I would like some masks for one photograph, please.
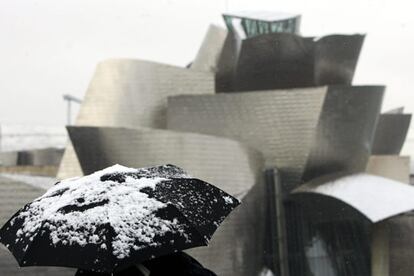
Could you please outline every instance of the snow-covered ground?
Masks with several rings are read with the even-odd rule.
[[[16,151],[47,148],[64,148],[68,139],[66,129],[62,126],[58,127],[50,126],[39,126],[17,125],[0,125],[0,151]]]
[[[35,176],[19,174],[15,174],[1,173],[0,176],[12,180],[21,182],[34,187],[39,188],[46,190],[52,187],[57,181],[57,179],[50,177],[39,176]]]

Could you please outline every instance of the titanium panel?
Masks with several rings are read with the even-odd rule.
[[[414,228],[413,211],[399,216],[391,218],[383,222],[378,223],[373,226],[372,253],[372,276],[394,276],[411,275],[414,268],[412,261],[412,249],[414,242],[412,235]],[[409,157],[399,156],[382,156],[371,156],[370,160],[368,164],[367,172],[396,180],[408,184],[409,182]]]
[[[229,139],[193,133],[187,133],[165,130],[142,128],[137,129],[104,127],[82,127],[68,126],[67,129],[80,161],[84,174],[89,174],[117,163],[130,167],[147,167],[170,163],[186,169],[191,175],[212,183],[232,195],[239,195],[251,188],[254,183],[258,172],[262,170],[261,154],[252,149],[245,147],[240,143]]]
[[[225,40],[227,36],[227,32],[225,29],[215,25],[210,25],[200,48],[195,59],[191,65],[191,69],[203,71],[216,72],[217,70],[218,62]]]
[[[414,239],[413,235],[414,229],[414,214],[411,212],[394,218],[392,218],[388,221],[387,221],[389,229],[389,275],[394,276],[411,276],[414,269],[413,255]]]
[[[284,88],[290,88],[308,86],[314,86],[314,76],[313,72],[314,64],[314,57],[313,52],[314,44],[312,38],[305,38],[287,33],[280,34],[270,34],[262,35],[249,39],[243,40],[241,46],[237,64],[234,75],[234,91],[262,90]]]
[[[235,214],[225,220],[213,237],[208,247],[201,247],[189,250],[189,253],[207,267],[213,271],[218,275],[229,276],[244,276],[259,275],[259,271],[263,269],[264,265],[265,217],[265,205],[266,195],[262,183],[258,183],[247,193],[242,198],[242,203],[234,212]]]
[[[326,174],[330,174],[344,171],[349,172],[360,172],[365,170],[370,154],[376,126],[381,107],[385,86],[330,86],[324,102],[323,108],[316,132],[316,138],[311,149],[303,177],[304,182]]]
[[[412,114],[399,114],[385,113],[380,115],[376,131],[373,145],[372,154],[379,155],[399,155],[404,144],[407,135],[411,120]]]
[[[378,238],[377,244],[380,243],[378,247],[373,249],[373,254],[380,255],[383,259],[377,259],[375,266],[377,269],[377,274],[373,274],[373,276],[381,275],[382,276],[411,276],[414,269],[413,256],[414,237],[413,239],[414,223],[414,216],[413,211],[390,219],[380,224],[382,233]],[[373,227],[377,227],[377,223],[376,225]]]
[[[238,58],[242,42],[243,41],[232,32],[228,32],[218,61],[217,70],[215,77],[215,88],[216,92],[234,91],[234,83],[235,69],[237,65]]]
[[[166,128],[166,112],[167,96],[186,94],[214,94],[214,77],[212,73],[192,70],[173,66],[140,60],[126,59],[112,59],[99,63],[89,86],[80,109],[76,124],[80,126],[111,126],[136,127],[140,126],[158,128]],[[57,178],[66,178],[81,175],[81,170],[77,159],[72,147],[68,145],[63,158]]]
[[[377,155],[373,156],[370,156],[366,171],[367,173],[376,175],[388,178],[404,183],[409,184],[410,168],[410,157],[406,156],[386,155]]]
[[[97,127],[68,127],[69,134],[76,151],[85,174],[117,163],[131,167],[143,167],[171,163],[186,169],[190,174],[213,184],[242,200],[242,204],[228,217],[216,233],[209,246],[190,250],[191,254],[205,266],[215,271],[218,275],[241,276],[257,275],[263,266],[263,255],[265,199],[264,194],[265,190],[262,171],[263,165],[261,154],[233,140],[200,134],[141,128],[137,129]]]
[[[386,178],[363,173],[344,176],[327,176],[316,179],[304,184],[292,191],[292,196],[301,195],[306,195],[311,196],[315,199],[321,196],[326,197],[330,200],[336,200],[345,204],[358,211],[373,223],[376,223],[386,219],[409,211],[414,210],[414,203],[412,199],[414,196],[414,187],[408,185],[403,183]]]
[[[226,72],[219,71],[216,87],[218,92],[226,92],[305,87],[339,84],[344,85],[350,85],[352,80],[364,39],[364,35],[331,35],[319,38],[309,37],[302,37],[294,34],[284,33],[269,33],[242,40],[232,37],[236,42],[226,44],[222,56],[233,54],[232,62],[228,62],[229,58],[223,60],[226,66],[222,65],[219,69],[228,67]]]
[[[390,269],[389,268],[389,229],[388,220],[383,222],[377,223],[372,226],[371,243],[371,276],[389,276]]]
[[[277,167],[284,174],[293,181],[298,181],[302,174],[312,145],[327,89],[326,87],[287,90],[260,91],[228,94],[204,95],[190,95],[170,97],[168,101],[168,128],[181,131],[194,132],[225,137],[241,141],[261,151],[266,159],[266,167]]]

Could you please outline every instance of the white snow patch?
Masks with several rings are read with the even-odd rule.
[[[224,199],[226,204],[233,204],[233,198],[232,198],[229,196],[224,196],[223,199]]]
[[[274,276],[274,273],[269,269],[265,267],[265,268],[262,269],[259,275],[260,276]]]
[[[107,249],[107,242],[111,242],[114,255],[120,259],[127,257],[133,247],[139,247],[136,243],[157,246],[153,239],[156,235],[161,236],[168,232],[184,234],[178,221],[170,221],[161,219],[155,215],[156,211],[167,205],[150,197],[139,190],[146,188],[153,188],[165,178],[140,178],[126,177],[124,182],[120,183],[111,180],[101,181],[101,176],[111,173],[121,173],[136,172],[139,170],[116,165],[80,178],[64,180],[52,187],[43,195],[30,204],[30,208],[21,212],[17,218],[24,220],[22,229],[17,232],[17,237],[20,239],[24,237],[31,238],[41,230],[46,229],[50,231],[50,236],[53,244],[77,244],[83,246],[87,244],[98,244],[102,250]],[[115,231],[115,235],[111,241],[107,241],[104,233],[97,230],[100,225],[110,224]],[[67,206],[73,206],[69,209],[85,207],[85,210],[63,212],[58,210]],[[106,204],[98,204],[105,200]]]
[[[326,180],[323,178],[313,180],[301,186],[293,191],[293,193],[313,193],[328,196],[340,200],[358,210],[374,223],[378,222],[387,218],[409,211],[414,210],[414,187],[407,184],[396,181],[386,178],[365,173],[359,173]]]

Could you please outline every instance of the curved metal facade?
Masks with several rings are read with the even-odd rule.
[[[223,92],[234,91],[234,79],[235,69],[237,66],[241,44],[242,44],[242,40],[238,38],[234,33],[229,32],[226,38],[218,61],[217,70],[215,78],[215,88],[216,92]]]
[[[262,179],[263,161],[260,153],[244,146],[238,142],[223,138],[205,135],[143,128],[137,129],[97,127],[68,127],[69,134],[85,174],[117,163],[132,167],[142,167],[172,163],[185,169],[194,177],[200,178],[217,186],[242,200],[242,204],[227,218],[214,236],[209,246],[190,250],[191,254],[195,256],[199,261],[220,275],[238,275],[247,276],[256,275],[262,267],[263,257],[264,223],[265,186]]]
[[[389,270],[389,275],[396,276],[407,276],[411,275],[414,270],[414,265],[413,258],[414,256],[412,248],[414,247],[414,240],[413,236],[414,226],[414,216],[413,212],[412,212],[393,218],[387,221],[388,235],[389,235],[388,242]]]
[[[410,182],[410,156],[388,155],[372,155],[369,159],[366,170],[367,173],[376,175],[388,178],[404,183],[409,184]]]
[[[304,194],[327,197],[331,199],[335,199],[348,205],[357,210],[373,223],[381,221],[399,214],[414,210],[414,202],[412,199],[414,196],[414,191],[413,187],[403,183],[389,179],[364,173],[339,177],[324,177],[313,180],[299,187],[292,192],[293,195]]]
[[[256,181],[257,173],[263,169],[261,154],[252,149],[248,148],[237,142],[229,139],[193,133],[185,133],[166,130],[143,128],[136,129],[104,127],[67,127],[70,137],[80,161],[84,174],[89,174],[117,163],[130,167],[147,167],[170,163],[184,168],[193,176],[214,184],[232,195],[239,195],[252,187]]]
[[[114,59],[101,62],[97,67],[89,86],[79,112],[76,125],[93,126],[112,126],[135,127],[141,126],[159,128],[166,128],[166,112],[167,96],[186,94],[214,94],[214,77],[212,73],[198,71],[146,61],[127,59]],[[73,149],[69,145],[66,150],[58,174],[59,179],[80,175],[81,171]]]
[[[213,72],[217,71],[218,62],[227,34],[227,30],[215,25],[210,25],[205,37],[199,50],[190,68],[197,70]]]
[[[407,135],[411,120],[411,114],[382,114],[379,118],[378,125],[375,133],[375,137],[373,145],[372,154],[381,155],[399,155],[404,143]]]
[[[266,159],[266,167],[278,167],[281,171],[289,174],[297,182],[301,176],[309,154],[327,90],[326,87],[315,88],[288,90],[261,91],[225,94],[207,95],[191,95],[170,97],[168,101],[168,128],[181,131],[194,132],[231,138],[247,144],[261,151]]]
[[[327,87],[261,91],[211,95],[191,95],[170,97],[168,104],[168,128],[183,131],[195,132],[226,137],[241,141],[260,150],[266,159],[266,167],[278,167],[285,175],[283,181],[285,186],[290,189],[299,183],[300,178],[308,180],[321,175],[341,171],[364,171],[369,158],[375,128],[380,110],[384,90],[384,86],[331,86]]]
[[[385,90],[385,86],[330,86],[324,102],[323,108],[316,132],[316,136],[308,159],[303,177],[303,181],[308,181],[316,177],[328,174],[345,171],[350,172],[360,172],[365,170],[371,151],[376,127],[381,107],[383,96]]]
[[[219,71],[216,86],[217,92],[224,92],[258,90],[304,87],[338,84],[345,85],[351,84],[364,39],[364,35],[332,35],[319,38],[305,37],[287,33],[270,33],[242,40],[233,37],[228,39],[222,54],[223,60],[220,68],[228,67],[227,71]],[[233,55],[231,59],[225,55]]]

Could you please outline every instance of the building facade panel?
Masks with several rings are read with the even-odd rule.
[[[323,108],[316,132],[316,136],[308,159],[303,177],[304,182],[320,176],[340,172],[364,172],[371,153],[372,145],[380,111],[385,87],[383,86],[330,86],[324,102]]]
[[[263,153],[266,161],[266,167],[276,167],[297,181],[302,173],[310,151],[327,89],[325,86],[317,88],[246,92],[240,93],[207,95],[193,95],[170,97],[168,104],[168,128],[174,130],[194,132],[225,137],[238,140],[259,150]]]
[[[375,135],[373,146],[372,153],[378,155],[399,155],[406,139],[411,120],[411,114],[398,114],[384,113],[379,118],[378,125],[376,130]]]
[[[124,59],[115,59],[102,62],[97,67],[89,86],[79,112],[75,125],[86,126],[152,127],[157,128],[166,128],[166,105],[168,96],[186,94],[209,94],[214,93],[214,77],[212,73],[193,70],[162,64],[140,60]],[[65,152],[58,174],[59,179],[82,175],[78,161],[70,143]]]
[[[276,89],[319,86],[326,85],[350,85],[352,81],[364,39],[364,35],[332,35],[319,38],[309,37],[302,37],[294,34],[284,33],[272,33],[260,35],[246,39],[241,39],[230,32],[223,49],[216,86],[217,92],[229,92]]]
[[[218,67],[219,58],[227,35],[227,31],[225,29],[215,25],[210,25],[200,48],[190,68],[196,70],[212,72],[216,72]]]

